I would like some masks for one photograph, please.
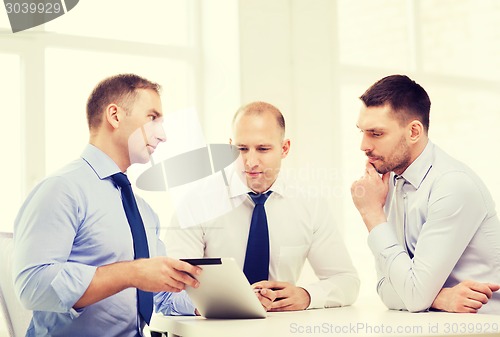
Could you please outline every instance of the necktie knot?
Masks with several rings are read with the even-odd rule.
[[[112,175],[111,176],[111,177],[116,185],[117,185],[122,188],[126,187],[131,185],[131,184],[126,175],[120,172]]]
[[[405,178],[403,176],[399,175],[395,175],[394,177],[395,189],[397,194],[401,193],[403,186],[406,182]]]
[[[249,193],[250,196],[256,205],[263,205],[272,192],[273,191],[269,191],[265,193],[259,193],[259,194],[252,192]]]

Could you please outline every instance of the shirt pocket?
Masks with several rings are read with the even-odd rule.
[[[301,273],[306,258],[308,253],[309,247],[308,245],[299,245],[295,246],[284,246],[280,247],[276,276],[276,280],[296,284],[297,281]]]

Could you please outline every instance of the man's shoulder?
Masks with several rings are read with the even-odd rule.
[[[440,148],[436,146],[434,151],[434,158],[432,166],[433,171],[440,176],[450,174],[454,174],[458,177],[462,175],[469,176],[474,180],[479,179],[478,175],[465,163],[449,154]]]
[[[85,184],[85,177],[91,175],[92,171],[91,167],[81,158],[77,158],[64,166],[53,172],[48,175],[44,180],[58,180],[72,182],[76,184]]]
[[[34,190],[40,189],[59,190],[67,190],[65,191],[87,189],[91,187],[92,176],[96,176],[92,169],[82,158],[78,158],[46,176],[35,188]]]
[[[432,166],[431,175],[433,179],[432,187],[435,188],[439,186],[451,190],[460,195],[467,195],[476,194],[491,202],[491,195],[486,185],[477,173],[465,163],[453,157],[439,148],[436,148],[434,161]]]

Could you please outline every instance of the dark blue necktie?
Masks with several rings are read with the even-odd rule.
[[[145,258],[149,258],[149,252],[146,234],[143,222],[136,203],[132,190],[131,185],[126,175],[122,173],[116,173],[111,176],[116,185],[118,185],[121,189],[122,202],[131,231],[133,240],[134,250],[134,259]],[[153,293],[144,291],[137,289],[138,310],[143,319],[149,324],[151,318],[153,307]]]
[[[268,280],[270,255],[268,225],[266,213],[265,211],[264,204],[272,191],[262,194],[249,193],[255,204],[252,216],[243,270],[250,284],[264,280]]]

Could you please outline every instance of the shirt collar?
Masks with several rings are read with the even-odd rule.
[[[432,167],[433,163],[435,145],[429,140],[426,146],[422,152],[409,167],[405,170],[401,176],[408,182],[417,190],[421,184]]]
[[[121,171],[115,162],[107,155],[101,150],[92,144],[88,144],[85,148],[81,156],[83,160],[85,160],[94,171],[101,180]]]

